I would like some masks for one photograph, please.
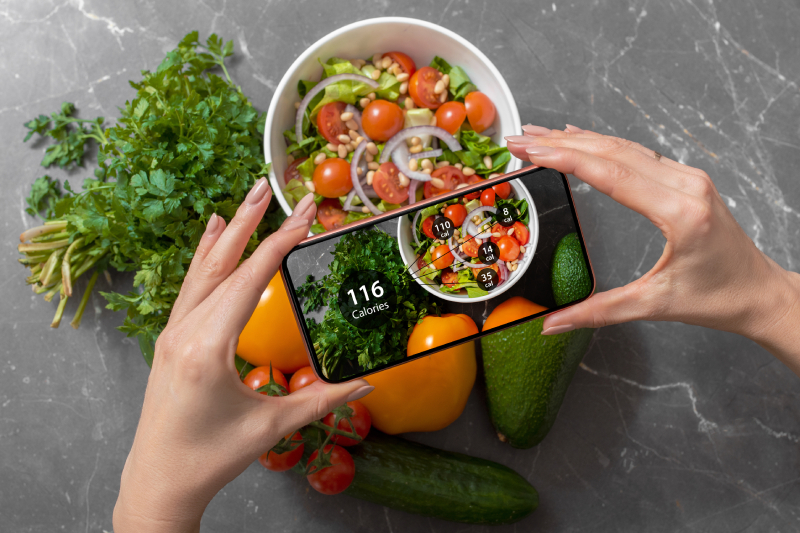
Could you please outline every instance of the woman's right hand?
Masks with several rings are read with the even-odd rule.
[[[567,131],[551,130],[536,126],[524,126],[525,135],[507,137],[508,147],[515,156],[574,176],[627,207],[645,216],[662,231],[667,240],[662,256],[650,271],[630,284],[594,295],[581,303],[548,316],[544,322],[544,334],[555,334],[583,327],[598,327],[636,320],[678,321],[741,334],[759,342],[800,376],[800,275],[785,270],[759,250],[735,220],[706,172],[663,157],[637,143],[568,126]]]

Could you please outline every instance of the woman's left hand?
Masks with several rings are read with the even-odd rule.
[[[242,383],[233,363],[238,338],[285,254],[306,236],[316,211],[311,193],[302,200],[277,232],[261,243],[249,259],[238,265],[245,246],[260,222],[272,196],[265,177],[257,181],[227,228],[223,219],[213,214],[200,242],[165,330],[159,336],[136,435],[122,474],[119,497],[114,512],[114,530],[118,533],[133,531],[198,531],[202,512],[215,494],[288,433],[328,413],[331,409],[370,392],[373,388],[363,379],[333,386],[317,382],[285,397],[270,397],[255,392]]]

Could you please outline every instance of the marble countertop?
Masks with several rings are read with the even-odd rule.
[[[22,144],[25,120],[56,110],[63,100],[74,102],[83,116],[117,116],[117,107],[133,94],[127,82],[158,63],[187,31],[216,32],[235,41],[237,55],[230,72],[259,109],[265,110],[284,71],[302,50],[329,31],[354,20],[392,14],[423,18],[454,30],[483,50],[499,68],[515,95],[523,122],[559,128],[568,123],[632,139],[709,173],[737,220],[759,247],[786,268],[798,270],[800,234],[800,56],[797,39],[800,11],[796,2],[702,1],[697,0],[574,2],[463,0],[255,2],[216,0],[178,2],[70,0],[58,1],[0,1],[0,122],[0,158],[3,162],[2,224],[8,237],[2,249],[0,323],[0,511],[3,530],[19,532],[109,531],[123,463],[133,439],[148,374],[137,345],[114,328],[122,322],[95,292],[80,330],[47,328],[56,307],[31,293],[25,285],[26,270],[17,264],[16,235],[36,222],[24,212],[24,198],[40,169],[42,147]],[[325,498],[296,476],[270,473],[255,463],[211,502],[202,531],[438,532],[585,531],[783,532],[800,530],[800,380],[757,345],[734,335],[672,323],[636,323],[600,329],[575,377],[550,436],[534,450],[515,450],[496,440],[479,380],[461,418],[441,432],[411,435],[417,441],[498,461],[525,475],[540,491],[541,508],[513,527],[474,527],[417,517],[344,496]],[[649,222],[573,179],[572,189],[601,291],[626,283],[647,271],[659,257],[665,239]],[[117,291],[130,287],[131,278],[115,274],[111,280]],[[79,182],[86,170],[51,175]]]

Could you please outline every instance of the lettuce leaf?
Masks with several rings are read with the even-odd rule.
[[[447,74],[450,78],[449,91],[455,101],[463,102],[467,94],[478,90],[464,70],[458,66],[451,66],[447,61],[436,55],[429,66],[435,68],[444,74]]]

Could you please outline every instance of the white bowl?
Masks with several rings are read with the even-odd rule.
[[[510,279],[495,290],[490,291],[487,295],[475,298],[465,295],[441,292],[438,285],[431,285],[414,276],[416,280],[423,288],[436,297],[452,302],[465,303],[479,302],[497,297],[505,292],[521,279],[532,262],[538,243],[539,232],[538,213],[531,195],[520,179],[509,181],[509,183],[514,191],[514,198],[527,200],[529,207],[529,216],[530,220],[528,227],[530,231],[529,242],[525,245],[526,251],[519,263],[518,269],[512,273]],[[410,221],[406,215],[398,219],[397,238],[400,253],[405,265],[415,265],[417,258],[411,244],[414,238]]]
[[[285,184],[282,176],[287,166],[286,144],[282,132],[294,126],[296,114],[294,103],[299,100],[297,86],[299,79],[319,80],[323,71],[318,59],[326,60],[331,57],[356,58],[369,59],[373,54],[397,50],[407,53],[418,66],[428,65],[436,54],[453,65],[461,66],[481,92],[485,93],[495,105],[497,111],[493,141],[504,145],[503,138],[509,135],[518,135],[521,130],[521,122],[515,101],[502,75],[487,57],[470,42],[451,31],[435,24],[421,20],[399,17],[384,17],[359,21],[336,30],[319,40],[298,57],[285,74],[277,88],[270,104],[266,119],[264,141],[265,160],[272,162],[269,178],[281,206],[288,215],[292,210],[281,192]],[[521,160],[513,158],[506,171],[510,172],[521,168]]]

